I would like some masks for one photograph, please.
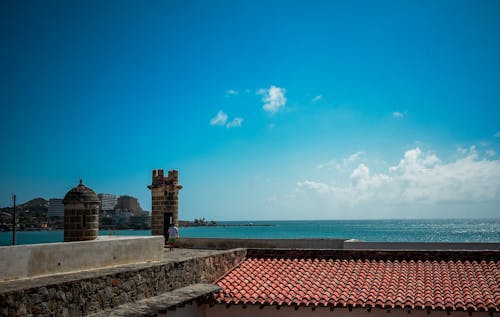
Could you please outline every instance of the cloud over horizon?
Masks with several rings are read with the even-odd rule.
[[[330,169],[340,169],[345,168],[359,160],[364,154],[364,152],[360,151],[357,152],[352,154],[347,157],[340,160],[331,160],[325,163],[320,164],[315,167],[319,169],[325,168]]]
[[[406,151],[397,165],[389,167],[385,173],[373,173],[367,165],[361,163],[352,171],[348,180],[344,185],[339,185],[311,180],[298,181],[296,185],[299,191],[310,191],[318,193],[325,199],[335,203],[350,206],[363,203],[378,204],[398,204],[402,203],[419,204],[428,204],[448,202],[479,202],[496,200],[500,199],[500,160],[494,160],[486,158],[480,158],[474,146],[460,157],[448,163],[443,163],[435,153],[431,152],[423,153],[419,147]]]

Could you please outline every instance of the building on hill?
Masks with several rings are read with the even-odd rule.
[[[118,201],[117,196],[113,194],[100,193],[97,195],[100,201],[100,212],[105,214],[110,213],[112,213],[116,206]]]
[[[125,212],[126,213],[130,213],[135,215],[139,215],[142,211],[142,209],[140,206],[138,199],[134,197],[126,195],[122,195],[124,196],[121,196],[117,199],[117,203],[115,207],[115,211],[121,213]]]
[[[129,220],[130,226],[134,229],[149,229],[151,226],[151,217],[149,213],[143,212],[139,215],[134,215],[129,218]]]
[[[59,198],[50,198],[48,204],[48,217],[63,217],[64,215],[64,210],[63,199]]]

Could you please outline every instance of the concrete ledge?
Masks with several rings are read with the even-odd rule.
[[[272,249],[276,248],[285,249],[331,249],[362,250],[461,250],[500,250],[500,243],[487,243],[435,242],[367,242],[354,240],[334,239],[250,239],[228,238],[180,238],[177,243],[179,247],[183,248],[202,249],[222,249],[245,248],[251,248]]]
[[[0,247],[0,281],[27,278],[39,276],[57,274],[136,263],[157,262],[163,259],[163,253],[164,240],[162,236],[127,237],[109,236],[100,236],[95,240],[87,241],[37,244]]]
[[[344,249],[361,250],[445,250],[500,250],[500,243],[475,243],[453,242],[374,242],[352,241],[348,240],[344,242]]]
[[[129,304],[122,305],[116,308],[105,310],[96,314],[88,315],[94,317],[121,317],[128,316],[132,317],[139,316],[156,316],[160,313],[166,313],[168,309],[187,304],[198,299],[204,299],[220,289],[218,286],[211,284],[202,284],[200,283],[181,288],[153,297],[148,298]]]
[[[178,247],[187,248],[210,249],[222,249],[245,248],[289,248],[312,249],[342,249],[344,245],[344,239],[249,239],[227,238],[181,238],[177,240]]]
[[[440,250],[347,250],[293,249],[247,249],[247,257],[260,258],[308,258],[331,259],[339,259],[384,260],[420,260],[424,261],[443,260],[447,261],[466,260],[472,261],[476,260],[495,261],[500,261],[500,251],[490,250],[450,250],[446,251]]]

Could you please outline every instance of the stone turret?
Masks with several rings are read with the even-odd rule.
[[[99,223],[98,218],[100,202],[95,192],[90,188],[84,185],[81,179],[79,185],[69,191],[63,199],[64,209],[64,242],[76,241],[95,240],[98,235]]]
[[[163,235],[167,240],[168,236],[168,228],[170,224],[174,224],[178,227],[178,193],[182,186],[178,184],[178,171],[176,170],[169,171],[167,176],[165,177],[163,168],[162,169],[152,171],[152,184],[148,186],[152,193],[152,235]]]

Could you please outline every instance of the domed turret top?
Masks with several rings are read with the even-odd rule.
[[[84,185],[81,178],[79,185],[70,190],[65,196],[63,200],[63,204],[80,203],[87,203],[91,202],[100,203],[96,193],[90,188]]]

